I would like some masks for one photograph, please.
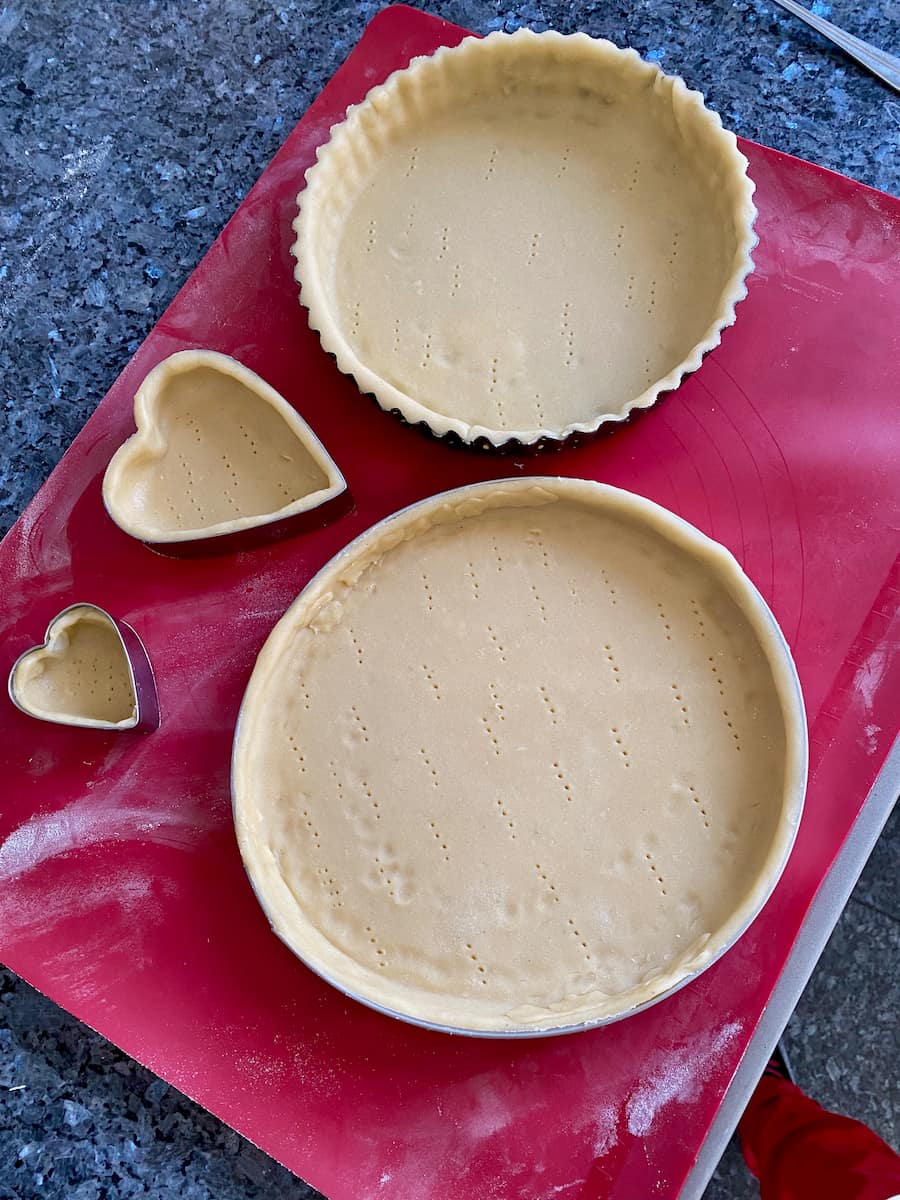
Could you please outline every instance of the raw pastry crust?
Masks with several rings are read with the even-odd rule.
[[[134,728],[138,720],[137,702],[132,669],[119,632],[108,614],[92,605],[76,605],[66,610],[51,622],[43,645],[27,651],[14,665],[9,678],[9,694],[15,704],[28,715],[60,724],[90,728],[124,730]]]
[[[103,480],[103,500],[111,519],[128,534],[150,544],[180,543],[221,536],[280,521],[314,509],[344,492],[347,487],[340,471],[308,424],[274,388],[230,356],[208,350],[187,350],[169,356],[147,374],[134,399],[135,433],[115,452]]]
[[[805,783],[806,739],[802,700],[789,652],[769,610],[728,552],[662,508],[629,493],[587,481],[526,478],[471,486],[427,500],[377,525],[342,552],[310,583],[273,631],[259,656],[243,704],[234,747],[233,790],[239,846],[257,895],[279,937],[326,979],[368,1003],[404,1018],[462,1031],[519,1034],[571,1028],[613,1020],[677,987],[725,950],[760,908],[783,867],[799,820]]]
[[[325,349],[385,408],[438,433],[489,446],[562,440],[648,407],[698,365],[733,319],[752,265],[754,207],[746,160],[700,94],[631,51],[587,36],[525,31],[465,40],[392,75],[332,130],[300,194],[294,251],[302,301]]]

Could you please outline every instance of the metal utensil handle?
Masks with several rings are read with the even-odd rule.
[[[785,9],[808,24],[818,32],[836,44],[894,89],[900,92],[900,59],[895,57],[848,33],[826,20],[817,16],[793,0],[775,0]]]

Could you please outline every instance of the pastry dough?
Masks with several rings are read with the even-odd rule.
[[[93,605],[83,604],[67,608],[51,622],[43,645],[33,648],[20,657],[12,669],[9,679],[9,693],[15,704],[28,715],[60,724],[91,728],[123,730],[134,728],[138,722],[138,710],[133,673],[120,632],[107,613]]]
[[[325,348],[382,406],[435,432],[490,446],[564,439],[648,406],[698,366],[733,318],[752,265],[754,207],[746,160],[701,95],[629,51],[582,35],[522,32],[466,40],[396,73],[333,129],[300,195],[294,251],[302,300]]]
[[[312,581],[273,631],[259,658],[242,707],[234,753],[235,820],[242,853],[254,887],[277,933],[310,965],[341,988],[394,1014],[458,1030],[504,1033],[566,1028],[615,1018],[673,988],[719,955],[756,913],[784,864],[800,815],[805,775],[805,726],[799,688],[786,646],[768,609],[727,551],[661,508],[626,492],[581,480],[523,479],[471,486],[424,502],[375,527],[340,554]]]
[[[144,379],[133,401],[137,432],[116,451],[103,478],[103,499],[109,515],[125,532],[148,543],[160,545],[204,540],[255,528],[309,512],[346,491],[342,474],[310,427],[276,390],[235,359],[211,350],[187,350],[172,355],[160,362]]]

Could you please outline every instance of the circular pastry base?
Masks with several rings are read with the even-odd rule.
[[[586,36],[524,31],[465,41],[396,73],[334,128],[300,196],[294,250],[303,301],[327,351],[382,407],[444,438],[485,449],[546,447],[620,422],[632,411],[648,408],[698,366],[733,317],[752,265],[754,207],[746,160],[698,93],[627,51]]]
[[[277,934],[322,977],[383,1012],[454,1032],[518,1036],[571,1031],[621,1018],[674,991],[724,953],[758,912],[781,872],[799,822],[806,772],[805,717],[796,673],[775,620],[730,553],[669,512],[631,493],[587,481],[535,477],[474,485],[425,500],[373,527],[319,572],[278,624],[260,654],[243,703],[235,739],[233,789],[238,842],[255,891]]]

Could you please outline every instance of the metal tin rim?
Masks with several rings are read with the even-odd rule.
[[[133,659],[122,630],[123,625],[140,645],[147,667],[150,685],[155,695],[155,682],[150,661],[139,635],[126,623],[114,617],[100,606],[90,602],[75,602],[67,606],[55,615],[48,624],[41,642],[28,648],[17,657],[10,670],[7,682],[7,689],[10,700],[19,711],[31,718],[67,727],[112,732],[128,732],[139,728],[147,720],[147,714],[142,711],[142,681],[137,676]],[[94,721],[90,725],[80,721],[42,715],[24,706],[17,694],[15,678],[21,663],[36,650],[47,647],[54,625],[71,612],[78,609],[88,609],[107,619],[116,632],[126,659],[135,708],[134,715],[123,722]],[[154,723],[158,724],[158,712]]]
[[[756,226],[758,211],[753,202],[755,184],[747,173],[749,162],[738,146],[736,136],[724,127],[718,113],[707,107],[703,94],[687,86],[682,78],[640,58],[637,51],[580,33],[538,32],[525,28],[509,33],[497,30],[485,37],[469,34],[454,46],[440,45],[431,53],[418,56],[373,86],[358,105],[350,105],[343,119],[332,125],[305,175],[305,187],[297,196],[298,212],[291,226],[297,236],[290,250],[295,260],[294,276],[300,287],[300,304],[307,310],[310,327],[318,333],[323,348],[334,357],[340,370],[353,378],[362,394],[371,394],[384,410],[398,415],[414,428],[423,425],[439,440],[454,434],[461,444],[495,451],[560,447],[579,435],[592,435],[607,425],[613,429],[632,413],[653,407],[662,395],[679,387],[684,378],[699,367],[706,352],[720,345],[722,331],[736,321],[736,306],[748,296],[747,280],[754,270],[753,252],[759,241]],[[680,103],[692,102],[693,118],[728,143],[729,173],[740,178],[735,199],[736,245],[731,274],[724,282],[717,310],[700,338],[668,372],[612,412],[595,411],[588,420],[572,422],[556,430],[498,430],[444,414],[390,382],[351,347],[324,296],[317,269],[305,269],[313,241],[310,212],[327,192],[328,163],[349,140],[359,137],[364,145],[369,135],[360,114],[374,114],[379,121],[394,104],[400,81],[415,81],[425,72],[453,82],[446,63],[469,62],[488,47],[519,46],[528,41],[556,48],[578,45],[611,51],[620,70],[636,71],[654,86],[661,80],[668,80]]]
[[[102,504],[109,519],[127,535],[162,553],[169,547],[213,545],[239,535],[248,535],[308,515],[347,492],[347,483],[342,471],[306,418],[272,385],[238,359],[208,347],[196,347],[175,352],[161,359],[140,381],[133,400],[134,431],[117,446],[105,469],[101,489]],[[138,440],[149,440],[157,430],[150,410],[160,382],[168,372],[178,375],[203,366],[220,373],[229,373],[281,416],[299,442],[311,455],[326,477],[327,486],[293,501],[281,509],[224,523],[232,528],[222,528],[222,521],[204,529],[165,532],[155,537],[148,537],[131,521],[118,514],[108,484],[116,464],[121,462],[126,448]],[[313,504],[307,502],[317,496],[322,497]]]
[[[803,815],[808,777],[808,727],[800,680],[786,639],[769,605],[729,550],[679,515],[637,493],[595,481],[571,477],[531,475],[496,479],[445,490],[411,503],[369,526],[328,560],[306,583],[292,604],[343,558],[350,558],[363,540],[423,507],[445,500],[506,487],[537,487],[558,482],[585,482],[611,493],[624,494],[675,523],[691,536],[733,562],[742,576],[781,653],[782,663],[790,680],[798,726],[797,759],[793,784],[793,824],[778,865],[773,869],[760,897],[735,932],[702,963],[655,996],[620,1012],[569,1024],[505,1030],[482,1030],[436,1022],[392,1009],[342,984],[300,952],[276,929],[268,908],[241,853],[242,864],[254,896],[268,919],[274,935],[311,971],[343,995],[380,1014],[434,1032],[484,1039],[518,1040],[569,1035],[616,1023],[650,1008],[673,995],[709,969],[733,947],[759,915],[777,886],[794,846]],[[235,783],[235,759],[249,687],[249,680],[238,713],[232,745],[230,776],[233,821],[237,830],[237,805]],[[270,636],[282,618],[273,625]]]

